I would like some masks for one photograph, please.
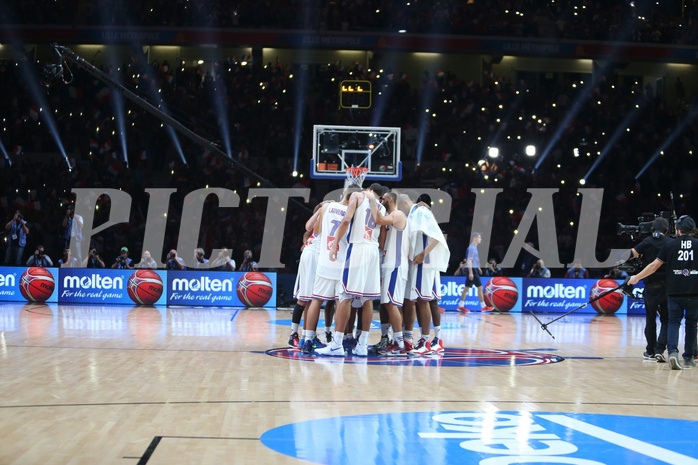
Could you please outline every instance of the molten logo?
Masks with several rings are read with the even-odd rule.
[[[172,280],[172,291],[195,292],[201,291],[214,292],[233,292],[235,288],[235,283],[230,279],[217,279],[206,276],[201,276],[198,278],[191,279],[177,278]]]
[[[445,284],[443,282],[441,285],[441,294],[442,298],[455,297],[460,297],[461,294],[465,285],[460,283],[460,285],[453,281],[450,281]],[[470,291],[475,292],[474,288],[471,288]],[[472,294],[469,291],[468,295]]]
[[[16,276],[12,274],[8,274],[6,275],[0,275],[0,287],[15,287],[16,285]]]
[[[538,285],[534,286],[529,286],[526,291],[526,298],[544,298],[548,299],[555,298],[578,299],[586,299],[586,288],[583,286],[566,286],[561,283],[557,283],[551,286],[542,286]]]
[[[124,279],[121,277],[102,276],[98,274],[93,274],[86,276],[65,276],[63,280],[63,287],[66,289],[81,289],[90,290],[94,289],[115,290],[120,290],[124,289]]]

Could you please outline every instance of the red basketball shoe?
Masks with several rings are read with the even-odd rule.
[[[492,306],[484,306],[486,307],[482,307],[481,311],[484,312],[489,312],[494,310],[496,309]]]
[[[444,352],[443,341],[439,338],[434,337],[430,344],[431,344],[431,348],[434,353],[440,354]]]
[[[457,309],[459,312],[466,313],[464,314],[470,313],[470,310],[464,307],[459,306]]]
[[[424,338],[420,338],[416,346],[412,349],[411,354],[416,355],[428,355],[433,353],[430,342]]]
[[[412,350],[413,350],[413,343],[410,341],[404,340],[404,349],[407,354],[411,354]]]
[[[299,346],[299,336],[297,332],[295,332],[290,335],[288,343],[288,347],[291,348],[298,348]]]

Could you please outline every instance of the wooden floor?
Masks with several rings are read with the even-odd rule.
[[[652,446],[659,449],[646,463],[696,463],[698,447],[690,447],[695,452],[665,456],[662,451],[676,451],[683,441],[694,441],[698,416],[698,370],[671,371],[668,365],[642,360],[644,317],[572,315],[550,325],[553,340],[530,315],[490,314],[444,314],[442,335],[447,351],[443,357],[416,360],[332,359],[300,356],[286,349],[291,316],[289,310],[97,307],[17,304],[0,306],[0,465],[97,464],[216,464],[393,463],[394,457],[368,456],[359,444],[343,453],[326,453],[326,459],[306,459],[297,443],[295,456],[277,452],[260,440],[265,433],[285,425],[331,418],[341,419],[363,415],[453,411],[482,412],[554,412],[621,415],[682,420],[693,429],[653,432]],[[435,451],[415,456],[414,463],[448,463]],[[348,447],[338,438],[328,438],[317,447]],[[553,463],[639,463],[610,457],[607,462],[558,461]],[[378,342],[379,330],[373,330],[370,342]],[[390,441],[400,441],[400,434],[390,436]],[[465,458],[457,463],[478,463]],[[545,322],[556,315],[542,315]]]

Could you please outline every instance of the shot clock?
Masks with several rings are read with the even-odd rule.
[[[362,80],[345,80],[340,82],[339,98],[340,96],[340,108],[345,109],[370,109],[372,102],[372,86],[370,81]]]

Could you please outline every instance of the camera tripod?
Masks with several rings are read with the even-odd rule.
[[[548,330],[548,326],[553,323],[589,305],[611,293],[623,288],[628,285],[628,278],[626,278],[623,283],[612,289],[606,291],[596,297],[581,305],[561,315],[546,323],[541,322],[541,321],[533,311],[530,312],[531,314],[536,320],[540,325],[541,329],[545,331],[554,339],[555,339],[554,335]],[[623,293],[629,294],[625,292]]]

